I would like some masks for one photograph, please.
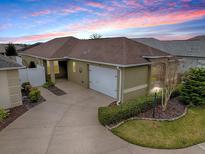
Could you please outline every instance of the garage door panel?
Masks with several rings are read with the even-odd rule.
[[[89,72],[90,88],[94,90],[98,91],[114,98],[117,98],[117,70],[109,68],[102,67],[91,65],[89,67]]]

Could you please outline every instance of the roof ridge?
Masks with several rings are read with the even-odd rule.
[[[72,39],[77,41],[81,41],[81,40],[74,37],[67,37],[67,39],[60,48],[58,48],[54,54],[52,55],[54,55],[59,52],[63,47],[64,49],[64,47],[69,40]],[[72,50],[76,44],[75,45],[71,47],[71,52]]]

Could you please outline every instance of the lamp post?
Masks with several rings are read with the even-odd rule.
[[[152,117],[155,118],[155,110],[157,103],[157,92],[155,92],[154,97],[153,104],[153,108]]]
[[[161,88],[159,87],[154,87],[152,90],[153,94],[154,92],[154,97],[152,105],[153,109],[152,113],[152,117],[155,118],[155,111],[157,104],[157,93],[160,92]]]

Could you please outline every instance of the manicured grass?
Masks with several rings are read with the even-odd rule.
[[[132,120],[125,123],[116,128],[112,129],[112,132],[123,139],[131,143],[147,147],[167,149],[183,148],[203,142],[205,142],[205,106],[201,107],[193,107],[189,109],[188,108],[188,112],[186,116],[178,120],[170,122],[162,122],[142,120]]]

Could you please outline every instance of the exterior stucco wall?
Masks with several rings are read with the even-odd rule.
[[[67,69],[68,67],[68,80],[72,81],[86,88],[90,87],[89,86],[89,79],[88,75],[89,77],[88,68],[88,64],[83,62],[77,61],[69,60],[67,64],[68,64]],[[75,64],[75,71],[74,73],[73,66],[73,61]]]
[[[0,101],[0,106],[4,108],[9,108],[21,105],[22,104],[21,93],[19,78],[18,70],[10,70],[6,71],[0,71],[0,84],[2,88],[2,90],[0,94],[1,102]]]
[[[122,92],[123,92],[122,98],[122,102],[132,99],[134,99],[138,96],[146,95],[148,91],[149,85],[149,66],[137,66],[139,67],[134,67],[124,68],[123,71],[123,88]]]

